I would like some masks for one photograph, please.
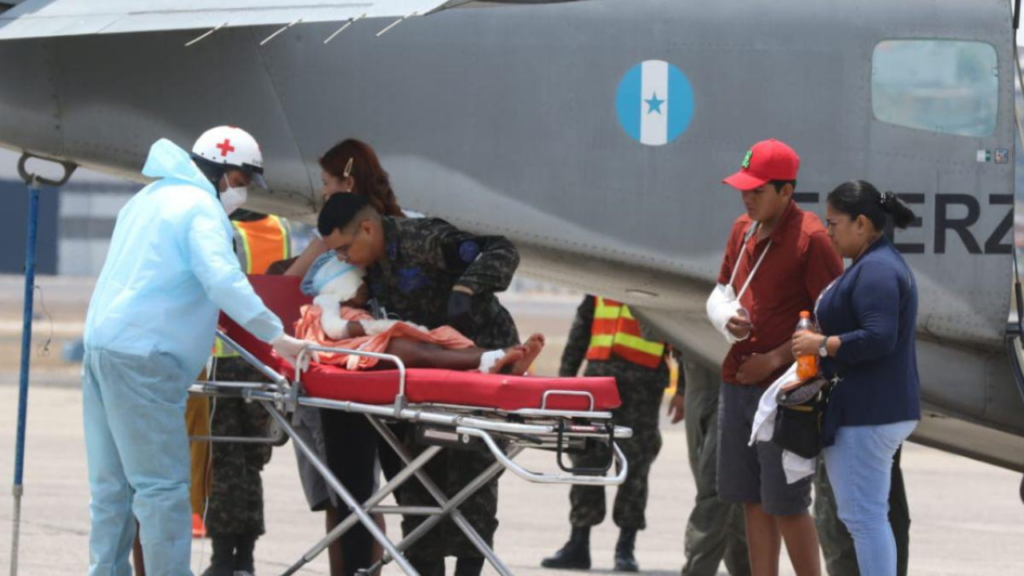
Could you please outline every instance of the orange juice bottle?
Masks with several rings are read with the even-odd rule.
[[[802,355],[797,358],[797,376],[800,381],[806,381],[815,377],[818,373],[818,364],[819,358],[816,353],[811,355]],[[809,310],[800,312],[800,320],[796,328],[796,332],[805,331],[815,331]]]

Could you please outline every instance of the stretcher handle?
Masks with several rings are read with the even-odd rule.
[[[309,353],[313,351],[320,352],[337,353],[374,358],[390,362],[396,365],[399,373],[399,391],[395,398],[394,407],[394,417],[399,418],[408,404],[406,396],[406,366],[400,357],[390,354],[378,353],[342,348],[321,346],[310,344],[302,349],[297,359],[296,374],[296,381],[301,383],[302,365],[308,365],[304,362]]]
[[[589,401],[589,407],[587,412],[594,412],[596,402],[592,393],[585,391],[560,390],[554,389],[545,391],[542,398],[541,410],[548,410],[548,397],[556,396],[586,397]]]
[[[458,434],[463,434],[481,439],[499,462],[516,475],[530,482],[546,484],[561,484],[603,486],[614,486],[621,485],[625,480],[628,473],[628,463],[620,448],[613,441],[611,445],[613,449],[613,458],[619,472],[614,476],[601,476],[569,474],[549,474],[532,472],[522,467],[504,453],[490,434],[483,430],[464,426],[460,426],[456,428]]]

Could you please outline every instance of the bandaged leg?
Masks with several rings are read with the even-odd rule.
[[[493,351],[484,352],[481,356],[478,371],[482,373],[491,373],[495,367],[506,355],[505,350],[491,350]]]

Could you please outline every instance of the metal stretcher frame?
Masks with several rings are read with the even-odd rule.
[[[289,437],[352,513],[284,572],[281,576],[293,575],[359,522],[386,551],[383,558],[365,571],[371,573],[393,560],[408,576],[420,576],[402,553],[440,522],[450,518],[501,576],[512,576],[512,572],[458,510],[460,505],[506,469],[533,483],[606,486],[622,484],[628,472],[628,462],[614,440],[632,436],[630,428],[613,426],[610,412],[595,410],[594,396],[587,391],[545,391],[540,407],[508,411],[481,407],[426,403],[410,404],[405,394],[407,371],[403,361],[397,356],[313,345],[306,346],[297,358],[294,382],[286,378],[219,330],[218,337],[269,379],[269,383],[198,381],[189,389],[191,394],[237,398],[259,402],[280,427],[276,433],[264,438],[249,438],[206,436],[192,438],[214,442],[254,442],[277,443]],[[357,502],[314,449],[296,431],[286,414],[296,414],[298,407],[332,409],[364,415],[406,466],[364,502]],[[398,393],[390,406],[317,398],[303,394],[302,369],[313,351],[372,357],[396,365],[399,379]],[[454,495],[448,498],[422,468],[445,447],[433,443],[415,457],[384,422],[399,421],[451,428],[463,444],[478,438],[496,461]],[[610,442],[613,455],[604,469],[573,469],[562,464],[562,453],[569,442],[591,439]],[[381,502],[406,482],[416,478],[437,502],[437,507],[380,506]],[[370,515],[375,513],[430,516],[396,544],[381,531]],[[553,445],[562,474],[531,472],[513,461],[526,448],[551,450]],[[548,398],[561,395],[590,396],[590,409],[585,411],[547,409]],[[581,420],[601,424],[579,424]]]

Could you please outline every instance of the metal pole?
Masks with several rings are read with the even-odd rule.
[[[25,262],[25,281],[19,393],[17,434],[15,456],[14,482],[12,491],[14,503],[10,576],[18,576],[18,555],[20,531],[21,501],[23,493],[23,471],[31,345],[36,256],[37,227],[39,204],[39,181],[34,178],[28,182],[29,195],[28,232]]]

